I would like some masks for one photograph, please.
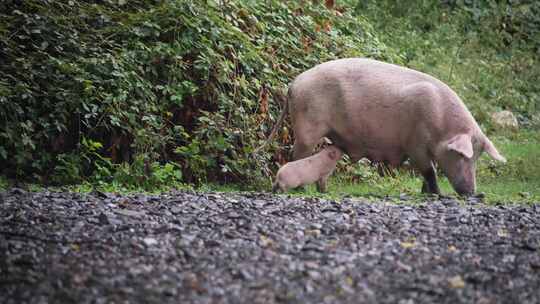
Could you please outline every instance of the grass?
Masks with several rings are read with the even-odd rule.
[[[390,8],[400,5],[371,1],[370,8],[361,11],[375,27],[383,43],[400,54],[404,64],[412,68],[434,76],[449,85],[462,99],[481,125],[490,126],[490,113],[504,109],[508,109],[519,115],[523,115],[533,125],[532,116],[540,110],[538,102],[538,76],[540,72],[539,57],[522,47],[518,40],[508,44],[493,27],[495,20],[485,18],[479,23],[473,23],[469,13],[464,9],[448,10],[442,5],[433,2],[419,1],[423,5],[407,14],[397,14],[386,8],[381,9],[381,5],[386,5]]]
[[[502,134],[498,136],[493,136],[492,140],[502,154],[507,158],[508,162],[504,164],[491,159],[484,153],[477,163],[477,192],[485,193],[485,202],[490,204],[503,203],[540,203],[540,133],[536,131],[524,131]],[[356,169],[347,173],[337,173],[329,179],[328,193],[318,193],[314,185],[310,185],[300,190],[293,190],[289,195],[299,197],[318,197],[337,200],[347,197],[359,197],[378,200],[382,198],[398,202],[400,196],[404,194],[412,201],[421,201],[427,197],[420,192],[422,182],[422,178],[411,172],[402,170],[395,171],[393,176],[388,175],[383,177],[379,176],[375,170],[366,165],[359,165]],[[235,192],[241,190],[233,185],[217,185],[207,184],[198,189],[202,191]],[[439,175],[439,185],[443,195],[458,197],[445,176]],[[266,184],[264,191],[269,191],[271,184]],[[356,174],[356,178],[352,178]]]
[[[9,182],[4,176],[0,176],[0,191],[2,191],[6,190],[9,186]]]
[[[477,193],[485,193],[485,201],[492,204],[499,203],[540,203],[540,132],[523,130],[519,132],[501,134],[491,139],[508,161],[506,164],[494,161],[484,153],[477,163]],[[405,194],[410,200],[421,201],[427,197],[420,192],[422,184],[422,178],[411,172],[402,170],[395,171],[393,176],[388,175],[383,177],[379,176],[375,170],[366,165],[357,165],[354,171],[349,170],[345,173],[338,173],[331,177],[329,181],[328,192],[323,194],[318,193],[314,185],[308,186],[301,190],[291,191],[292,196],[320,197],[330,199],[339,199],[350,196],[377,199],[383,198],[394,201],[399,201],[399,197]],[[457,196],[446,177],[440,174],[438,179],[442,194],[446,196]],[[230,186],[213,188],[210,186],[210,190],[227,192],[232,190]],[[352,176],[357,176],[353,180]],[[271,187],[267,185],[267,190]]]
[[[508,162],[502,165],[496,164],[491,160],[483,156],[478,165],[477,176],[478,190],[486,193],[489,200],[496,201],[511,201],[540,202],[540,133],[537,131],[522,131],[518,133],[506,134],[505,137],[498,137],[494,138],[494,142],[497,146],[500,152],[507,158]]]
[[[540,132],[523,130],[519,132],[505,133],[492,137],[493,141],[503,155],[507,158],[508,162],[504,164],[492,160],[485,154],[478,160],[477,177],[477,192],[484,192],[486,203],[529,203],[540,202]],[[404,194],[411,200],[418,201],[426,198],[420,191],[422,183],[422,178],[409,171],[399,170],[394,172],[394,176],[389,175],[382,177],[378,175],[375,169],[365,165],[348,166],[340,166],[340,172],[331,177],[329,181],[328,192],[323,194],[318,193],[315,186],[311,185],[302,190],[291,191],[290,196],[319,197],[338,200],[344,197],[360,197],[370,199],[385,199],[399,201],[399,197]],[[148,191],[136,186],[127,186],[114,182],[93,184],[87,182],[77,185],[48,188],[55,191],[73,191],[86,193],[95,190],[106,192],[127,193],[139,192],[154,193],[166,192],[172,189],[186,189],[207,192],[213,191],[222,192],[236,192],[244,190],[270,191],[270,182],[260,187],[229,184],[206,184],[196,187],[186,184],[174,183]],[[442,194],[452,196],[456,195],[446,178],[440,174],[439,183]],[[10,184],[5,178],[0,177],[0,191],[8,188]],[[38,185],[32,184],[25,187],[32,191],[37,191],[45,189]]]

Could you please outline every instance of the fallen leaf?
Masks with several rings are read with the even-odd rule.
[[[413,241],[409,242],[402,242],[400,243],[401,247],[405,248],[406,249],[412,248],[416,246],[416,243]]]
[[[263,86],[260,90],[259,95],[260,109],[261,115],[262,113],[265,117],[268,112],[268,97],[267,90]]]
[[[260,235],[260,240],[259,242],[262,247],[268,247],[273,245],[273,241],[269,238],[264,235]]]
[[[448,279],[449,285],[451,288],[458,289],[463,288],[465,287],[465,283],[461,276],[457,275]]]
[[[287,143],[291,140],[290,139],[288,128],[284,127],[286,128],[283,128],[282,137],[281,135],[281,140],[283,143]]]
[[[508,235],[508,231],[507,233],[506,229],[501,229],[497,231],[497,235],[500,237],[507,237]]]
[[[304,233],[305,233],[306,236],[310,236],[316,238],[320,237],[321,233],[321,230],[317,229],[306,229]]]
[[[325,22],[324,27],[324,31],[326,32],[330,32],[332,27],[332,23],[330,21],[326,21],[328,22]]]

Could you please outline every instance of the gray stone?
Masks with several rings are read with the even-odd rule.
[[[505,110],[504,111],[496,112],[491,115],[491,118],[494,125],[499,128],[504,129],[509,129],[516,130],[519,128],[519,124],[517,119],[513,113],[509,111]]]

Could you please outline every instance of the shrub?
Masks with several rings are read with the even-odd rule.
[[[335,7],[316,2],[244,1],[219,2],[213,1],[80,1],[12,0],[0,5],[0,100],[0,159],[7,163],[2,172],[12,176],[38,175],[46,181],[50,175],[58,182],[78,181],[94,174],[101,176],[120,167],[107,167],[102,163],[105,158],[112,163],[133,162],[134,170],[123,169],[115,176],[136,175],[143,179],[158,175],[162,178],[172,178],[167,163],[176,162],[182,170],[181,178],[187,182],[210,181],[260,181],[288,151],[272,145],[268,151],[254,157],[251,153],[265,138],[280,109],[272,97],[284,88],[293,77],[315,64],[339,57],[366,56],[393,61],[398,60],[377,38],[368,22],[360,16],[354,16],[350,7]],[[92,152],[81,155],[85,145],[83,140],[98,144]],[[279,138],[279,146],[289,146],[290,140],[286,132]]]

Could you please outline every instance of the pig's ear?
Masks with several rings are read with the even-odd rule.
[[[506,162],[506,160],[498,151],[490,140],[486,137],[485,136],[483,146],[483,150],[492,158],[498,161],[500,161],[504,163]]]
[[[473,157],[473,148],[471,138],[471,136],[466,134],[459,134],[454,137],[449,141],[447,145],[448,149],[456,152],[460,154],[469,159]]]

